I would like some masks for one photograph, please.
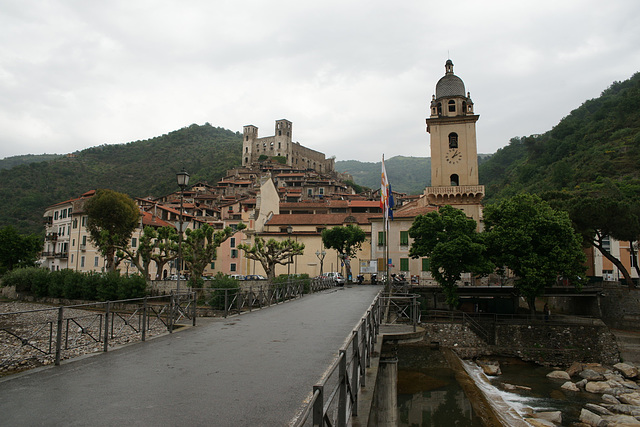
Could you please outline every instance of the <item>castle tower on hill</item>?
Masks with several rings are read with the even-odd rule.
[[[431,186],[425,189],[426,202],[431,205],[451,205],[464,211],[469,216],[480,222],[482,212],[481,201],[484,195],[484,186],[479,185],[476,134],[476,123],[479,117],[474,112],[474,106],[469,92],[465,92],[464,82],[453,73],[453,61],[447,60],[445,66],[445,75],[436,83],[436,93],[432,97],[430,108],[430,117],[426,119],[427,131],[430,135],[431,159]]]
[[[312,169],[322,173],[334,172],[334,158],[326,159],[325,154],[319,152],[308,148],[301,145],[297,142],[292,142],[292,122],[285,119],[281,119],[275,121],[275,135],[266,137],[258,137],[258,127],[251,125],[247,125],[243,127],[243,142],[242,165],[247,167],[264,159],[275,157],[286,158],[286,164],[298,169]]]

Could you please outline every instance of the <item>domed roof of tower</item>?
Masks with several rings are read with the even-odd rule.
[[[465,86],[461,79],[453,73],[453,63],[449,58],[445,65],[445,75],[440,79],[436,85],[436,99],[454,96],[466,96]]]

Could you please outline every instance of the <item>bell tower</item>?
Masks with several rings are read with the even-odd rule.
[[[476,134],[476,123],[479,117],[474,112],[474,106],[469,92],[465,92],[464,82],[453,71],[453,63],[450,59],[445,62],[445,75],[436,83],[436,93],[432,97],[430,105],[430,117],[426,119],[427,131],[430,135],[431,161],[431,187],[425,188],[425,196],[430,205],[451,205],[464,211],[469,216],[479,222],[481,218],[481,201],[484,195],[484,186],[479,185]]]

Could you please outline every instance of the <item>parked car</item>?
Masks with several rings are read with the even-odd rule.
[[[173,274],[167,279],[169,280],[176,281],[178,280],[178,276],[177,274]],[[181,281],[186,280],[186,277],[184,275],[180,275],[180,279]]]
[[[324,273],[321,277],[323,278],[332,280],[334,282],[335,286],[344,286],[345,282],[346,282],[344,278],[340,272],[326,272],[328,273]]]
[[[249,275],[245,276],[245,280],[266,280],[266,277],[265,277],[261,275],[257,275],[253,274],[254,275]]]
[[[241,281],[245,280],[245,276],[244,275],[236,274],[232,274],[227,277],[229,277],[233,279]]]

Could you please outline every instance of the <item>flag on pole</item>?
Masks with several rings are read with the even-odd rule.
[[[381,185],[380,198],[380,206],[383,211],[384,215],[385,227],[389,219],[393,219],[393,213],[392,209],[394,205],[394,202],[390,184],[388,178],[385,167],[384,160],[384,154],[382,160]]]

